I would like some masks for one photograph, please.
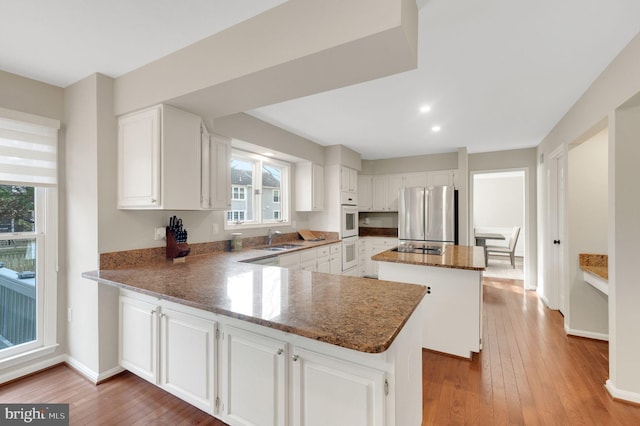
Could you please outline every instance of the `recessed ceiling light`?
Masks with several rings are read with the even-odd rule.
[[[422,113],[426,113],[431,111],[431,107],[428,105],[424,105],[420,107],[419,111]]]
[[[264,152],[263,154],[264,156],[273,157],[275,154],[271,152]]]
[[[441,127],[437,125],[435,126],[434,126],[431,128],[432,132],[439,132],[441,129]]]

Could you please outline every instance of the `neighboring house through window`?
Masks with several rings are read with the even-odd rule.
[[[286,163],[254,154],[236,150],[232,152],[231,167],[231,207],[227,214],[227,228],[247,226],[251,227],[276,223],[288,223],[288,202],[287,197],[289,184],[290,166]]]

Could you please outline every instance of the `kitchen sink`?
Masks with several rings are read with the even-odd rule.
[[[299,247],[303,247],[302,246],[301,244],[280,244],[276,245],[263,247],[258,248],[262,250],[273,251],[279,251],[291,249]]]

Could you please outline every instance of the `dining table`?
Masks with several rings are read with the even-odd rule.
[[[475,241],[475,245],[480,246],[484,248],[485,260],[485,268],[488,263],[488,255],[486,243],[487,240],[504,240],[506,239],[504,235],[499,233],[474,233]]]

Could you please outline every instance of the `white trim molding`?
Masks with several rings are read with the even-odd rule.
[[[608,379],[605,384],[605,387],[609,393],[614,399],[624,401],[631,402],[636,404],[640,404],[640,394],[632,392],[621,390],[616,387],[610,379]]]
[[[609,341],[609,335],[606,333],[599,333],[581,330],[573,329],[569,328],[565,323],[565,331],[567,335],[593,339],[604,341]]]

